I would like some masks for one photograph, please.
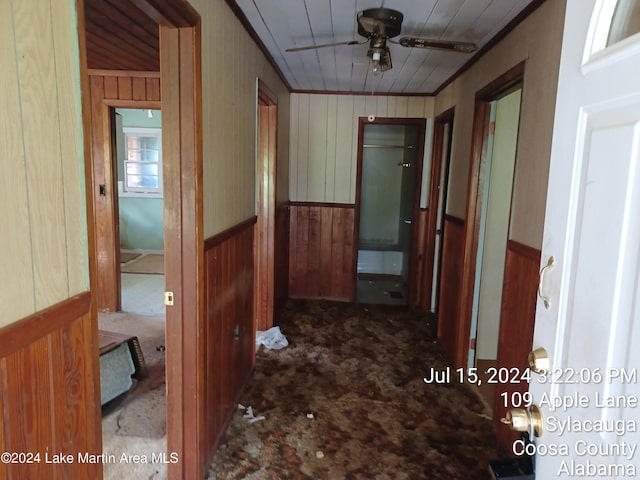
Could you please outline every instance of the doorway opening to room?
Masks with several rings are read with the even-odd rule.
[[[485,156],[480,175],[485,180],[479,185],[477,194],[479,211],[478,230],[478,239],[472,309],[468,363],[471,368],[475,367],[482,381],[479,387],[481,395],[489,405],[493,405],[495,393],[495,385],[487,380],[491,373],[497,371],[504,273],[505,271],[507,244],[509,233],[512,194],[516,159],[522,88],[522,84],[517,84],[487,102],[488,128],[484,143]]]
[[[164,207],[162,187],[162,135],[160,110],[118,108],[114,110],[115,167],[118,195],[116,214],[119,228],[121,311],[146,315],[164,315]]]
[[[356,198],[357,258],[356,301],[362,303],[408,305],[410,286],[415,280],[416,270],[413,260],[417,231],[412,227],[418,215],[420,186],[424,148],[425,124],[424,119],[359,119],[358,177]]]
[[[159,451],[166,450],[167,419],[166,396],[166,362],[165,349],[166,327],[164,257],[165,238],[162,145],[162,114],[159,105],[148,104],[142,109],[139,102],[122,101],[108,108],[111,182],[105,189],[113,192],[113,208],[114,258],[120,259],[114,264],[120,287],[114,291],[119,311],[100,313],[98,334],[101,347],[100,363],[103,412],[102,428],[104,454],[117,454],[117,449],[130,450],[138,438]],[[109,479],[117,473],[108,465],[104,473]]]
[[[441,279],[442,254],[445,235],[445,218],[448,198],[449,170],[453,137],[454,110],[452,109],[435,118],[433,155],[431,163],[427,218],[426,223],[424,245],[424,260],[423,275],[420,293],[419,304],[425,310],[437,314],[440,300],[439,295]]]
[[[175,0],[169,7],[163,3],[144,0],[119,4],[92,0],[78,3],[84,15],[85,35],[80,35],[82,55],[86,54],[88,74],[86,107],[90,141],[92,192],[95,276],[91,291],[98,311],[114,312],[121,309],[115,300],[119,297],[119,238],[114,211],[118,196],[113,161],[112,108],[162,109],[163,177],[172,181],[163,181],[165,295],[168,301],[164,319],[167,370],[161,377],[167,384],[154,390],[162,396],[157,408],[164,422],[164,433],[158,440],[157,452],[170,452],[180,458],[180,462],[165,464],[168,478],[202,478],[206,454],[202,437],[196,436],[205,422],[202,389],[204,374],[202,364],[206,347],[202,333],[204,319],[203,282],[198,281],[204,276],[202,226],[202,171],[201,52],[200,15],[187,1]],[[97,48],[82,43],[84,37],[100,44]],[[113,48],[105,49],[99,46],[113,44]],[[132,422],[138,428],[146,422]],[[183,376],[183,371],[190,371],[193,375]],[[100,365],[100,379],[105,376]]]
[[[288,235],[282,235],[282,222],[283,212],[278,210],[277,185],[277,134],[278,114],[277,97],[262,80],[258,79],[257,84],[257,151],[256,172],[257,218],[254,242],[255,284],[254,295],[254,326],[256,330],[267,330],[273,326],[274,319],[286,300],[287,296],[288,264],[282,261],[288,258]],[[284,216],[288,217],[288,211]],[[285,271],[283,279],[283,267]]]

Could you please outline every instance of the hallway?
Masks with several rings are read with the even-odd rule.
[[[431,367],[441,371],[448,365],[441,347],[435,341],[435,319],[417,315],[402,307],[364,305],[323,301],[289,301],[279,324],[290,345],[281,350],[259,349],[254,373],[239,403],[246,408],[251,406],[254,417],[265,417],[256,421],[243,417],[245,410],[238,408],[208,474],[210,479],[338,479],[342,478],[417,479],[489,479],[488,462],[501,456],[496,448],[488,413],[475,392],[460,384],[425,384],[424,379]]]

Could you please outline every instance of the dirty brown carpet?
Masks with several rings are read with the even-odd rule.
[[[435,341],[434,321],[399,307],[374,306],[318,301],[290,301],[278,324],[291,344],[282,350],[258,350],[255,372],[240,403],[265,419],[251,423],[240,409],[236,412],[209,472],[209,479],[387,479],[475,480],[490,479],[488,461],[499,457],[488,416],[477,396],[469,387],[457,384],[428,385],[422,380],[431,366],[442,370],[448,365],[440,346]]]

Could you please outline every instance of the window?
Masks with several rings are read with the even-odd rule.
[[[636,33],[640,32],[640,0],[619,0],[615,8],[607,41],[607,46],[614,44]]]
[[[162,170],[161,129],[153,128],[124,128],[125,146],[124,177],[124,191],[141,193],[162,194]]]
[[[589,55],[596,55],[600,52],[605,50],[640,32],[640,0],[602,0],[599,7],[594,12],[594,19],[595,25],[591,47],[588,50]]]

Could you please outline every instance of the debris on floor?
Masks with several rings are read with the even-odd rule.
[[[264,345],[267,349],[271,349],[278,350],[288,346],[288,342],[286,338],[282,333],[279,326],[275,326],[265,331],[256,331],[256,345],[257,349],[260,345]]]
[[[248,420],[249,423],[254,423],[258,421],[264,420],[267,419],[263,416],[255,416],[253,410],[251,406],[246,407],[242,404],[238,404],[238,409],[246,411],[244,412],[243,418]]]

